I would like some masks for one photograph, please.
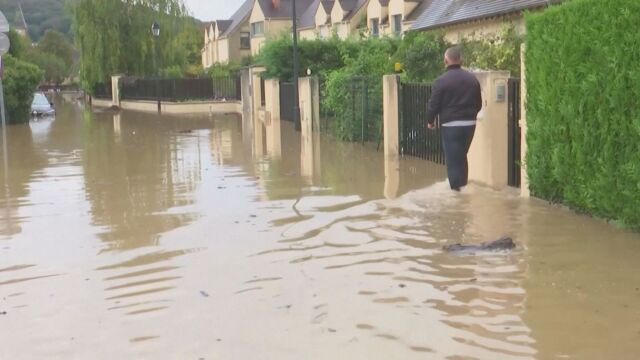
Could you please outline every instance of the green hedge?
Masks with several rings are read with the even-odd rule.
[[[564,203],[576,209],[601,217],[615,220],[628,227],[640,230],[640,37],[635,29],[640,23],[640,0],[575,0],[539,13],[527,15],[526,57],[528,142],[526,164],[532,192],[536,196]]]
[[[18,59],[10,55],[3,56],[4,68],[4,87],[6,111],[6,115],[9,123],[20,123],[27,122],[30,116],[31,104],[33,100],[33,95],[43,78],[43,71],[36,66]]]

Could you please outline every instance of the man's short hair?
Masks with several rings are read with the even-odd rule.
[[[450,61],[454,63],[460,63],[462,60],[462,49],[458,46],[453,46],[455,47],[451,47],[446,50],[445,55],[449,60]]]

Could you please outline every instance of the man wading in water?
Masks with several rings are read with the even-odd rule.
[[[449,182],[452,190],[458,191],[468,183],[468,166],[467,155],[474,135],[477,115],[482,107],[482,100],[480,84],[473,74],[461,69],[462,55],[459,47],[451,47],[445,53],[445,63],[448,70],[436,80],[432,88],[432,94],[428,105],[427,118],[429,130],[435,128],[436,117],[438,116],[442,127],[443,145]]]

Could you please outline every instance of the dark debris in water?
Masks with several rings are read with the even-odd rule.
[[[7,315],[7,312],[5,311],[0,311],[0,315]]]
[[[209,297],[209,294],[206,292],[201,290],[200,293],[203,297]]]

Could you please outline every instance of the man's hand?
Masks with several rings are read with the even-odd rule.
[[[427,125],[428,129],[433,130],[435,129],[435,124],[433,123],[428,123]]]

